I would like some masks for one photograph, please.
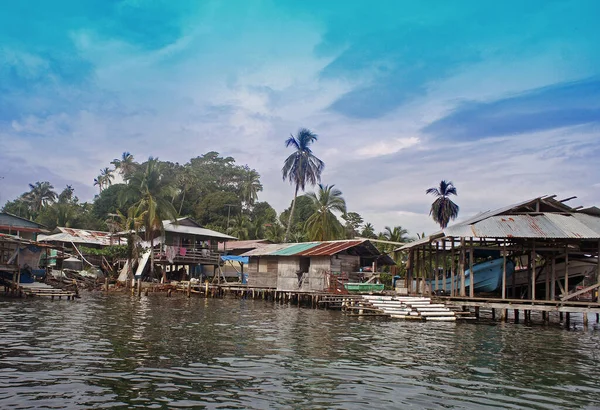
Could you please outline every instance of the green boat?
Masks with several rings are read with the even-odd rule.
[[[380,292],[384,290],[384,284],[366,283],[348,283],[344,284],[344,288],[350,292]]]

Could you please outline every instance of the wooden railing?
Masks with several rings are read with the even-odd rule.
[[[173,264],[200,264],[215,265],[220,263],[220,259],[221,253],[205,248],[199,248],[192,245],[184,245],[182,246],[173,246],[174,250],[173,260]],[[155,260],[164,262],[165,261],[170,262],[168,258],[168,251],[166,247],[163,247],[163,249],[155,251]]]

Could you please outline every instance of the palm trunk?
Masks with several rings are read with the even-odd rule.
[[[150,259],[151,263],[150,270],[150,277],[153,278],[154,278],[154,249],[153,232],[151,232],[150,243],[151,247],[150,252],[151,250]]]
[[[185,197],[185,189],[183,192],[181,201],[178,213],[178,215],[181,215],[181,213]]]
[[[288,241],[289,236],[294,212],[297,195],[299,189],[299,185],[297,184],[296,186],[295,193],[291,208],[289,217],[285,236],[284,241],[284,243],[287,243]]]

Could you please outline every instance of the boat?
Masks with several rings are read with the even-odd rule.
[[[478,293],[483,292],[493,293],[502,287],[502,281],[504,258],[497,258],[478,263],[473,266],[474,276],[474,292]],[[433,291],[437,292],[442,291],[450,292],[452,279],[450,276],[445,278],[438,278],[437,283],[435,280],[427,282]],[[515,265],[512,260],[506,258],[506,268],[507,286],[511,283],[507,280],[514,273]],[[460,291],[460,272],[455,272],[454,281],[454,288],[455,292]],[[471,283],[471,278],[470,269],[465,269],[465,288],[469,290]]]
[[[598,265],[598,259],[594,257],[580,257],[576,255],[570,255],[568,264],[569,288],[573,287],[582,281],[585,277],[594,276]],[[530,274],[528,269],[524,268],[515,272],[515,286],[528,286],[530,279]],[[536,269],[536,284],[541,284],[546,282],[546,273],[551,279],[551,265],[547,264]],[[563,286],[566,272],[565,258],[562,258],[555,263],[555,274],[556,280],[560,280]]]
[[[344,284],[344,288],[350,292],[380,292],[384,290],[384,284],[370,283],[365,282],[363,283],[348,283]]]

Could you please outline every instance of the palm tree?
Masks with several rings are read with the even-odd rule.
[[[287,148],[291,146],[295,149],[295,152],[288,156],[284,162],[282,170],[283,181],[288,179],[291,184],[295,184],[295,192],[287,226],[284,241],[287,242],[289,236],[297,195],[300,188],[304,191],[307,183],[313,186],[319,182],[325,164],[313,154],[310,145],[317,140],[317,135],[305,128],[301,128],[295,138],[292,134],[285,142]]]
[[[310,193],[306,194],[314,203],[316,210],[306,221],[306,229],[310,240],[317,240],[322,241],[338,239],[344,237],[344,228],[332,211],[337,211],[341,213],[346,213],[346,203],[342,196],[342,192],[333,186],[319,184],[319,189],[318,193]]]
[[[101,175],[100,175],[94,179],[94,186],[98,186],[99,187],[99,191],[101,194],[105,183],[105,178]]]
[[[128,182],[128,188],[125,192],[126,196],[138,198],[136,204],[138,214],[143,214],[143,223],[145,230],[146,240],[150,240],[151,254],[151,275],[154,276],[154,238],[156,234],[164,232],[163,220],[171,220],[176,223],[177,212],[169,200],[165,199],[172,197],[174,186],[171,181],[165,176],[163,163],[154,158],[150,157],[145,166],[132,175]],[[163,280],[166,279],[166,272],[163,271]]]
[[[134,160],[133,155],[128,152],[123,152],[121,159],[114,159],[111,163],[115,168],[122,175],[123,179],[127,180],[135,171],[138,165]]]
[[[408,231],[400,226],[396,226],[393,228],[386,226],[383,231],[383,235],[387,241],[393,242],[404,243],[409,241],[408,235]]]
[[[282,225],[277,222],[266,225],[266,229],[265,238],[274,243],[281,243],[284,239],[285,231]]]
[[[440,225],[441,229],[445,229],[447,226],[450,220],[455,220],[458,216],[459,210],[459,206],[450,200],[449,195],[457,195],[457,191],[456,188],[451,181],[449,182],[442,180],[440,183],[439,187],[433,187],[426,190],[426,194],[433,194],[437,199],[432,203],[430,211],[430,216],[432,216],[434,221]]]
[[[103,179],[105,187],[106,186],[108,186],[112,185],[112,181],[114,178],[113,171],[111,170],[107,167],[106,167],[100,171],[100,175]]]
[[[233,225],[228,229],[228,234],[238,238],[240,240],[245,240],[249,239],[249,228],[251,227],[250,220],[248,216],[240,213],[235,217],[233,221]]]
[[[112,219],[106,221],[106,222],[112,232],[126,231],[127,245],[127,261],[128,271],[127,284],[133,277],[133,260],[139,258],[140,248],[138,244],[141,240],[139,233],[144,225],[145,212],[140,212],[139,208],[135,206],[131,206],[127,211],[126,215],[117,210],[117,213],[113,216],[117,216],[118,220]]]
[[[30,192],[24,194],[23,198],[29,205],[33,213],[37,213],[45,206],[50,203],[54,203],[57,199],[57,195],[55,191],[53,191],[54,187],[48,181],[40,182],[38,181],[33,184],[29,184]]]
[[[260,177],[259,173],[255,170],[251,169],[247,166],[244,167],[245,171],[243,176],[242,185],[242,198],[244,203],[246,207],[250,207],[255,203],[258,198],[258,192],[262,191],[263,188],[260,182]]]
[[[376,239],[378,237],[375,233],[374,226],[370,223],[366,223],[363,227],[362,231],[361,232],[361,237],[368,238]]]

